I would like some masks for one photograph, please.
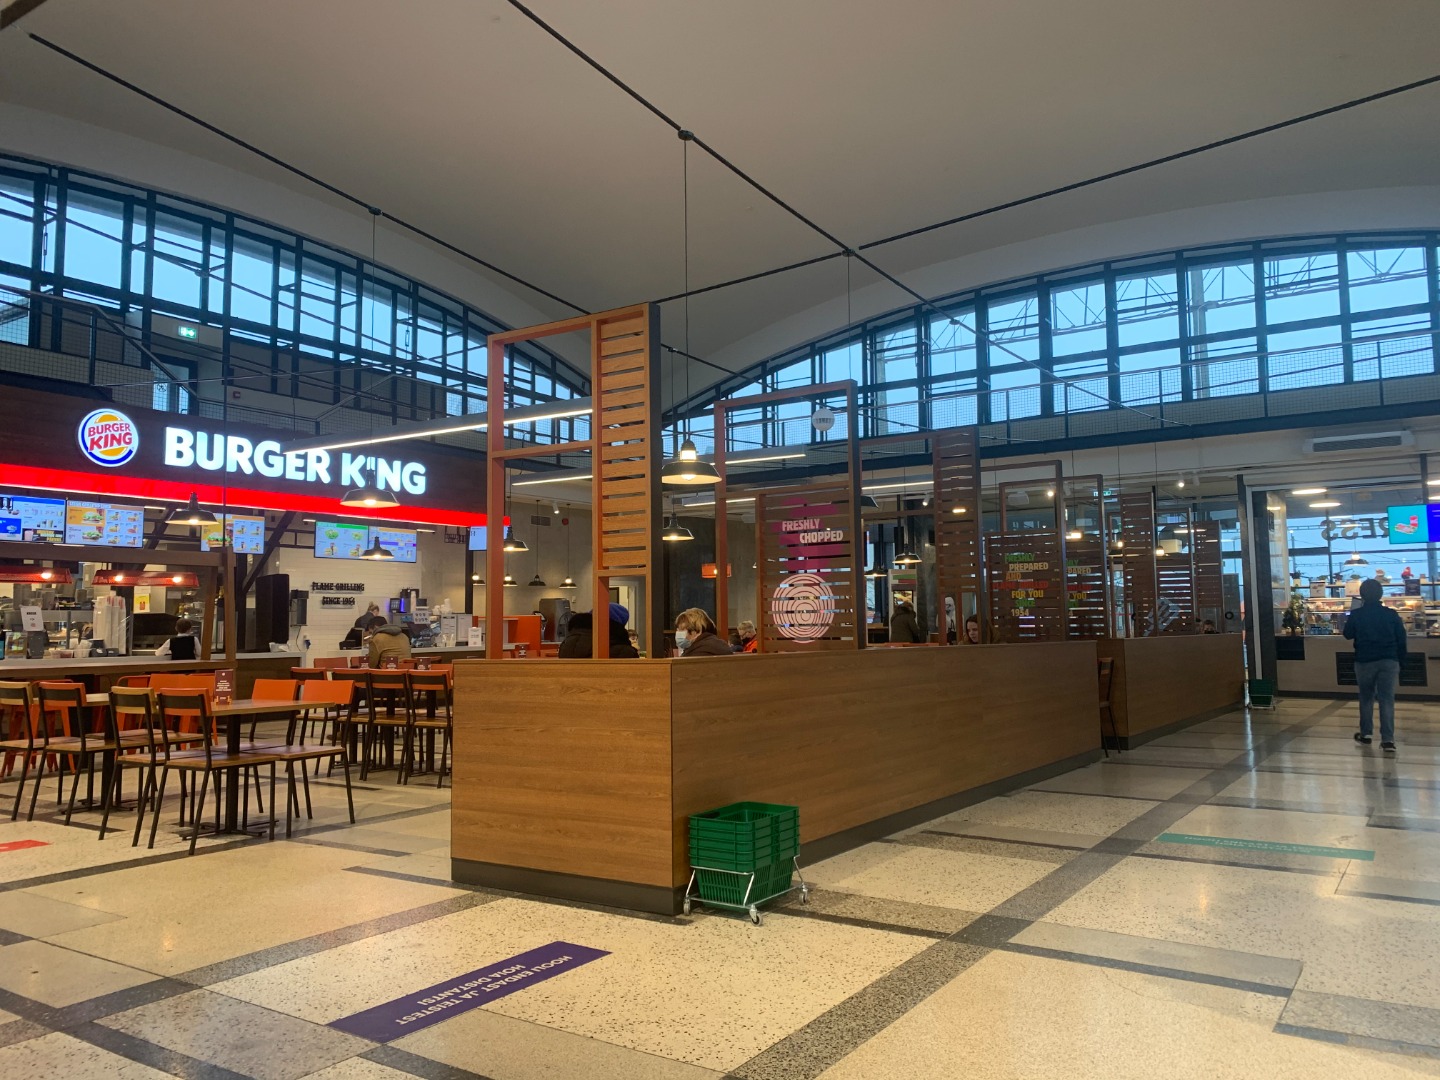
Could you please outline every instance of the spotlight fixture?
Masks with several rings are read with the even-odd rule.
[[[193,491],[186,506],[172,510],[165,520],[169,524],[182,524],[195,526],[219,523],[214,514],[202,508],[198,503],[197,495]]]
[[[378,539],[374,539],[370,547],[361,554],[360,558],[369,560],[380,561],[393,559],[394,556],[392,552],[381,544]]]
[[[360,508],[394,508],[400,504],[393,493],[382,490],[365,479],[364,470],[360,474],[363,482],[360,487],[347,491],[341,500],[341,506]]]

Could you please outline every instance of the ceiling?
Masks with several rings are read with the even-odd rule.
[[[1129,165],[1437,73],[1440,7],[1430,0],[1387,0],[1384,16],[1352,0],[1214,0],[1200,5],[1128,0],[1022,0],[1001,4],[967,0],[736,0],[707,4],[652,0],[532,0],[537,13],[655,104],[846,243],[857,244]],[[0,99],[123,132],[342,204],[332,196],[54,54],[27,37],[38,33],[319,177],[592,311],[682,291],[681,143],[670,129],[502,0],[320,0],[203,4],[179,0],[46,0],[0,37]],[[1433,86],[1261,138],[871,251],[877,263],[900,275],[975,252],[1075,228],[1166,211],[1272,196],[1437,183],[1440,172],[1440,87]],[[835,248],[692,147],[690,154],[690,285],[699,286],[832,252]],[[733,347],[781,318],[845,294],[843,259],[695,298],[690,305],[690,351],[741,366],[759,359]],[[665,306],[664,340],[683,347],[682,304]],[[889,286],[867,296],[874,311],[908,302]],[[547,299],[526,297],[555,318],[571,313]],[[855,286],[873,285],[875,275],[857,266]],[[717,377],[697,367],[694,388]]]

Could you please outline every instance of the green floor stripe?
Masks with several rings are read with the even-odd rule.
[[[1318,846],[1236,838],[1174,833],[1163,833],[1156,839],[1161,842],[1221,847],[1241,850],[1260,851],[1370,861],[1374,860],[1374,850]]]

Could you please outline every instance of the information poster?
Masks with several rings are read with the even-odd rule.
[[[417,561],[417,535],[416,531],[371,527],[370,532],[371,543],[378,543],[389,551],[396,562],[413,563]]]
[[[37,606],[23,605],[20,607],[22,631],[32,633],[45,631],[41,608]]]
[[[215,682],[214,705],[229,705],[234,701],[235,678],[236,673],[235,669],[222,668],[215,671]]]
[[[228,538],[236,554],[259,555],[264,554],[265,534],[265,518],[257,516],[229,515],[214,524],[201,527],[201,551],[219,550]]]
[[[66,503],[64,499],[45,499],[20,496],[0,495],[0,541],[59,543],[64,541],[65,533]]]
[[[316,558],[359,559],[369,544],[370,529],[366,525],[324,521],[316,521],[314,554]]]
[[[71,544],[134,548],[141,547],[143,539],[144,511],[141,507],[118,506],[111,504],[71,500],[67,502],[65,537],[65,543]]]

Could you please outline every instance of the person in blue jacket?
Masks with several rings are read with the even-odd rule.
[[[1371,744],[1373,728],[1373,707],[1378,701],[1382,750],[1393,753],[1396,749],[1394,727],[1394,700],[1400,668],[1407,654],[1406,633],[1399,615],[1382,604],[1383,589],[1379,581],[1368,578],[1359,588],[1361,603],[1347,618],[1343,633],[1345,638],[1355,643],[1355,669],[1359,692],[1360,730],[1353,736],[1358,743]]]

